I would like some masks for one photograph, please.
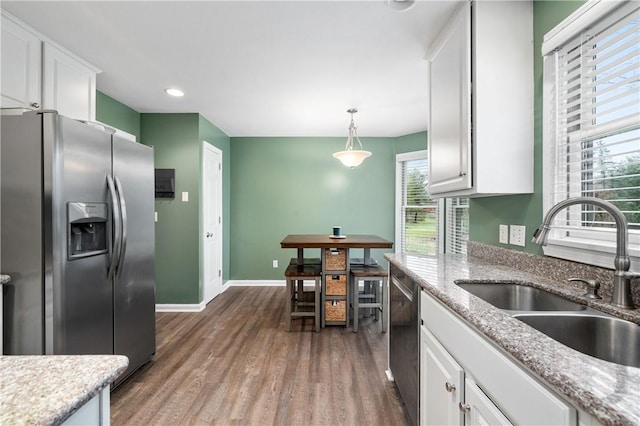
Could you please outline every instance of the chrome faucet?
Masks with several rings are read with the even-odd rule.
[[[532,242],[539,245],[543,246],[547,244],[547,236],[550,229],[551,222],[558,212],[567,207],[578,204],[587,204],[596,206],[608,212],[614,219],[616,226],[616,256],[614,262],[615,269],[613,283],[613,291],[611,304],[618,307],[628,309],[635,309],[631,295],[631,279],[640,277],[640,274],[629,271],[630,265],[630,259],[628,255],[628,237],[627,222],[623,213],[614,205],[607,201],[591,197],[575,197],[560,202],[553,206],[547,213],[540,228],[536,229],[533,236]]]

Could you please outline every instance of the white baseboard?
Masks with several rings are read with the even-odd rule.
[[[394,382],[394,378],[392,373],[391,370],[387,369],[386,371],[385,369],[385,374],[389,382]]]
[[[277,286],[284,287],[286,283],[285,280],[228,280],[222,285],[221,292],[225,292],[229,287],[238,286],[258,287],[261,286]],[[208,303],[203,301],[197,304],[156,304],[155,307],[156,312],[200,312],[204,310],[207,304]],[[309,281],[310,284],[313,284],[313,281]]]
[[[285,280],[228,280],[223,287],[240,286],[285,286]]]
[[[197,304],[155,304],[155,312],[200,312],[204,310],[206,306],[206,302],[201,302]]]

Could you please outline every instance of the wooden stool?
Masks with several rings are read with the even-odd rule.
[[[286,282],[286,302],[287,324],[287,331],[291,331],[291,319],[296,318],[313,317],[315,321],[315,331],[320,332],[320,326],[321,298],[320,300],[322,270],[321,265],[297,265],[292,263],[287,268],[285,272]],[[314,279],[315,283],[314,297],[313,301],[305,301],[302,286],[305,279],[307,280]],[[313,310],[304,311],[298,309],[304,307],[313,307]],[[296,292],[296,281],[300,283]]]
[[[350,271],[350,278],[349,282],[351,287],[350,293],[352,297],[351,306],[353,313],[353,332],[357,332],[358,328],[359,310],[373,308],[376,313],[376,320],[379,320],[379,313],[382,312],[382,332],[387,332],[388,312],[386,308],[388,272],[381,266],[362,266],[352,267]],[[375,289],[373,294],[367,294],[363,295],[359,293],[359,285],[360,281],[371,282],[375,283]],[[360,300],[364,296],[365,301],[361,303]]]
[[[303,258],[301,263],[298,258],[291,258],[289,266],[294,265],[321,265],[321,258]],[[301,301],[304,296],[303,294],[304,290],[304,282],[300,280],[297,283],[297,298]]]

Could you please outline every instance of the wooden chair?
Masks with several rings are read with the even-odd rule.
[[[286,282],[286,301],[287,331],[291,332],[291,319],[310,317],[314,318],[316,332],[320,332],[321,296],[321,286],[322,268],[320,264],[306,265],[308,264],[298,265],[297,259],[290,263],[285,272]],[[314,279],[315,287],[313,292],[304,292],[303,287],[304,280],[310,280]],[[313,300],[307,300],[306,294],[312,295]],[[296,290],[296,282],[299,283]]]
[[[369,266],[353,266],[350,270],[350,278],[349,283],[351,287],[350,293],[351,297],[350,305],[352,310],[353,318],[353,332],[358,332],[358,325],[360,309],[374,309],[376,321],[380,319],[380,313],[382,313],[382,332],[387,332],[388,314],[386,307],[388,297],[387,292],[388,272],[382,267],[375,265]],[[360,293],[359,289],[361,280],[365,282],[365,289],[368,287],[366,283],[372,283],[372,293]]]

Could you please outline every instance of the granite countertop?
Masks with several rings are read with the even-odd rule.
[[[59,425],[119,376],[126,369],[129,358],[119,355],[55,355],[53,356],[0,356],[0,425]]]
[[[569,284],[524,272],[520,268],[501,265],[479,257],[451,254],[431,256],[416,256],[396,254],[385,254],[387,260],[417,282],[426,291],[434,296],[467,321],[470,325],[519,361],[544,383],[604,424],[640,424],[640,368],[619,365],[594,358],[571,349],[548,337],[501,310],[474,296],[455,285],[454,280],[475,280],[514,281],[528,283],[587,305],[593,308],[640,324],[640,309],[629,311],[615,308],[605,302],[586,299],[582,296],[584,290]]]
[[[0,274],[0,285],[2,285],[10,282],[11,278],[9,275],[4,274]]]

